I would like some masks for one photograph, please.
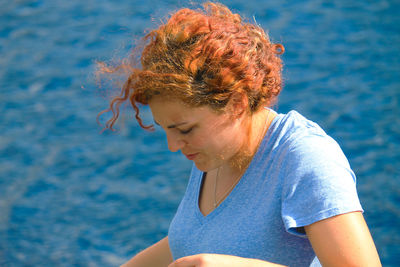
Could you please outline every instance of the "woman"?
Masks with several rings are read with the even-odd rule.
[[[136,113],[136,119],[143,128],[151,129],[142,123],[137,104],[149,105],[155,122],[166,131],[169,150],[181,152],[194,163],[185,195],[171,224],[167,237],[133,257],[123,266],[272,266],[276,265],[305,266],[380,266],[380,260],[362,213],[355,186],[355,177],[337,143],[318,126],[294,111],[284,114],[278,114],[270,108],[281,90],[281,62],[279,55],[285,50],[281,44],[272,44],[260,27],[242,21],[241,17],[220,4],[206,3],[203,10],[182,9],[173,14],[166,24],[150,32],[145,38],[146,44],[140,57],[142,68],[134,68],[135,61],[112,69],[103,66],[103,72],[129,70],[129,76],[122,89],[121,95],[113,99],[110,106],[113,116],[106,125],[111,130],[119,115],[119,105],[128,99]]]

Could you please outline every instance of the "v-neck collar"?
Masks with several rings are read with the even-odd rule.
[[[200,223],[204,223],[210,220],[216,216],[220,213],[235,199],[235,195],[239,192],[248,179],[248,174],[252,169],[255,164],[260,160],[261,156],[260,154],[263,149],[268,141],[271,133],[271,129],[278,118],[278,116],[276,116],[271,122],[265,134],[263,139],[258,148],[252,160],[242,176],[237,184],[221,203],[214,209],[206,215],[203,214],[200,209],[199,202],[200,194],[202,186],[205,176],[205,172],[199,171],[198,173],[196,188],[196,194],[194,198],[194,202],[196,217],[199,219]],[[270,111],[275,112],[271,108]]]

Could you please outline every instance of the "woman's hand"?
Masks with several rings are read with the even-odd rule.
[[[178,259],[169,265],[168,267],[236,267],[245,266],[249,267],[266,266],[264,267],[271,266],[283,266],[255,259],[244,258],[235,256],[228,255],[214,254],[196,254],[198,255],[189,256]]]

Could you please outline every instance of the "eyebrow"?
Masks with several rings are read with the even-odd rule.
[[[187,124],[187,122],[180,122],[182,123],[173,124],[166,127],[169,129],[175,128],[182,125]],[[154,120],[154,123],[159,126],[161,125]]]

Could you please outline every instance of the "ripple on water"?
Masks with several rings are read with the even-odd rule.
[[[169,153],[165,141],[165,135],[159,131],[148,133],[136,125],[130,110],[122,115],[118,133],[105,132],[99,135],[100,127],[94,122],[98,112],[106,107],[107,99],[100,96],[113,93],[105,87],[95,91],[93,78],[94,61],[121,57],[128,52],[132,43],[147,30],[157,24],[150,17],[159,17],[179,7],[176,1],[157,1],[150,5],[135,1],[119,1],[117,6],[113,1],[44,1],[23,0],[0,2],[0,132],[0,266],[40,266],[45,265],[68,266],[117,266],[140,250],[164,236],[185,188],[191,166],[181,155]],[[244,2],[234,0],[228,4],[269,30],[272,39],[285,45],[285,85],[276,108],[282,113],[294,109],[318,123],[340,143],[357,175],[360,198],[365,210],[365,216],[385,266],[398,266],[400,251],[396,223],[400,221],[400,172],[398,166],[400,159],[400,93],[399,89],[400,51],[400,29],[399,4],[392,1],[361,2],[337,1],[333,2],[310,0],[301,2],[291,1]],[[150,111],[146,108],[141,112],[146,123],[152,123]]]

